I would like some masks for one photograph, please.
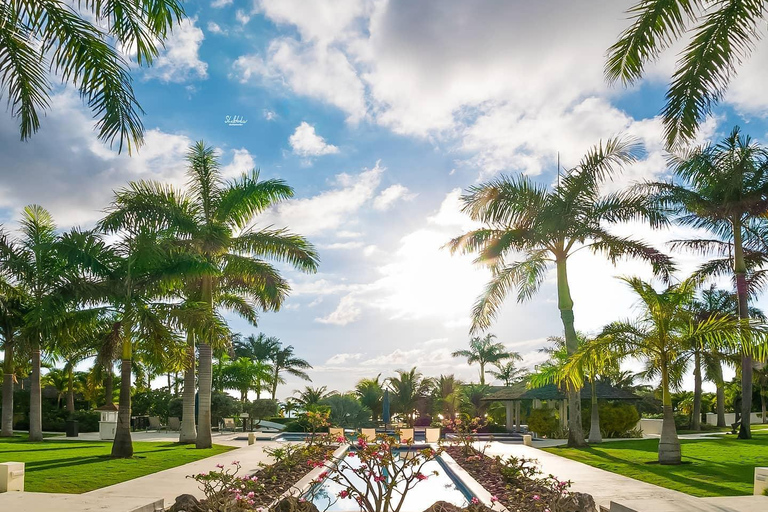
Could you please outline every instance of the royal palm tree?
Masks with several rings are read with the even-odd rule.
[[[7,94],[12,116],[20,118],[20,130],[23,141],[39,129],[39,113],[50,107],[50,93],[54,87],[49,80],[51,73],[59,76],[63,81],[75,86],[98,120],[96,126],[100,139],[111,143],[119,138],[119,148],[140,145],[143,140],[142,111],[134,95],[126,54],[118,48],[133,48],[132,57],[139,66],[151,65],[173,27],[181,21],[184,13],[180,0],[115,0],[108,2],[97,0],[77,3],[76,9],[67,2],[53,1],[10,0],[0,3],[0,88]]]
[[[692,35],[678,60],[666,97],[666,104],[662,112],[667,143],[670,147],[689,141],[695,136],[699,123],[710,113],[710,109],[721,99],[738,65],[748,58],[760,38],[760,25],[764,25],[768,16],[768,2],[761,0],[706,2],[683,0],[642,0],[628,11],[633,21],[609,50],[605,76],[611,82],[621,81],[625,84],[632,84],[642,78],[646,63],[656,61],[660,54],[680,40]]]
[[[29,441],[42,441],[41,390],[40,384],[41,355],[43,350],[47,350],[54,345],[57,331],[65,312],[64,307],[65,301],[62,295],[62,278],[64,274],[64,264],[57,251],[59,237],[56,232],[56,226],[50,213],[39,205],[30,205],[23,210],[20,225],[19,237],[15,240],[4,234],[0,234],[0,265],[12,280],[11,282],[25,297],[26,308],[23,327],[20,334],[28,348],[31,355]]]
[[[515,383],[523,381],[528,376],[528,370],[524,368],[520,368],[516,366],[515,361],[521,361],[522,357],[518,354],[514,352],[517,356],[513,361],[509,361],[505,363],[497,363],[496,366],[497,370],[489,370],[488,373],[497,379],[503,382],[505,386],[510,386]]]
[[[0,437],[13,437],[13,394],[17,359],[21,356],[18,353],[21,330],[24,324],[24,298],[5,276],[0,275],[0,347],[3,351],[4,357],[2,364],[3,371],[2,406],[2,419],[0,423]]]
[[[374,378],[365,378],[360,380],[355,387],[355,394],[362,405],[368,408],[371,412],[373,422],[377,423],[382,413],[383,401],[383,389],[381,379],[380,381],[381,373]]]
[[[304,370],[311,369],[312,365],[305,360],[294,356],[294,348],[291,344],[285,347],[279,346],[270,356],[273,373],[270,380],[272,385],[271,394],[271,398],[275,400],[278,383],[285,383],[280,374],[283,371],[295,377],[311,382],[312,380]]]
[[[463,209],[474,220],[485,225],[451,241],[449,245],[453,252],[479,253],[477,261],[490,267],[492,279],[474,306],[472,317],[472,333],[487,329],[497,314],[506,296],[516,287],[518,301],[528,300],[537,292],[552,264],[556,267],[558,302],[568,353],[575,353],[578,344],[574,325],[573,302],[568,281],[567,262],[571,255],[582,249],[605,254],[612,263],[623,257],[636,257],[651,262],[655,272],[666,276],[672,266],[669,258],[641,241],[610,233],[607,228],[612,223],[632,221],[646,221],[653,227],[665,225],[667,219],[648,203],[644,195],[630,191],[601,194],[601,186],[625,165],[635,161],[636,145],[619,139],[611,139],[592,148],[551,190],[535,183],[526,176],[504,176],[473,187],[462,197]],[[583,446],[579,389],[569,390],[569,446]]]
[[[695,321],[692,313],[691,304],[695,297],[696,283],[690,279],[668,287],[659,292],[649,283],[637,278],[622,278],[639,299],[640,317],[634,321],[619,321],[605,327],[599,337],[572,357],[568,364],[572,369],[603,350],[611,350],[617,358],[630,356],[643,360],[660,374],[663,406],[663,420],[658,452],[658,461],[663,464],[679,464],[681,460],[680,445],[675,426],[671,395],[673,367],[679,364],[682,354],[694,340],[703,345],[727,347],[739,345],[740,328],[736,320],[721,316],[714,316],[704,321]]]
[[[452,357],[465,357],[470,365],[475,363],[479,364],[480,385],[485,385],[485,368],[487,364],[495,364],[509,358],[520,360],[519,354],[509,352],[503,344],[499,342],[494,342],[496,336],[490,333],[482,337],[473,337],[470,341],[468,350],[459,350],[452,353]]]
[[[639,189],[650,194],[657,205],[677,215],[677,221],[683,225],[710,231],[714,239],[678,240],[676,246],[689,248],[706,253],[715,252],[727,257],[705,264],[698,274],[717,274],[723,272],[723,263],[731,265],[731,272],[735,279],[739,318],[746,322],[749,318],[749,293],[748,274],[750,257],[768,261],[765,253],[753,252],[745,257],[745,241],[768,210],[768,151],[740,132],[737,126],[724,140],[714,146],[710,144],[679,153],[670,159],[678,183],[651,183],[640,185]],[[752,359],[746,350],[742,357],[742,421],[738,438],[746,439],[751,437],[749,422],[752,403]]]
[[[251,227],[255,217],[277,203],[293,196],[293,189],[278,179],[260,180],[258,171],[254,170],[232,181],[225,181],[213,148],[201,141],[191,146],[187,155],[188,192],[175,191],[172,187],[150,182],[131,183],[128,188],[118,192],[115,206],[103,224],[117,230],[132,218],[146,217],[174,232],[177,241],[186,251],[199,257],[217,270],[186,282],[185,292],[188,300],[207,305],[212,315],[217,308],[230,309],[255,325],[255,310],[279,311],[289,291],[289,284],[266,259],[288,263],[303,272],[316,272],[318,257],[314,248],[305,238],[282,229],[267,228],[257,229]],[[194,369],[194,342],[199,340],[199,406],[196,444],[197,448],[209,448],[211,444],[211,383],[212,347],[227,343],[222,337],[212,338],[193,333],[188,337],[189,349],[184,397],[186,410],[192,407],[194,378],[189,375]],[[184,420],[187,424],[192,420],[185,415]]]

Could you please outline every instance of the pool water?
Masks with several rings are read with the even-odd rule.
[[[430,477],[426,480],[419,482],[409,490],[400,511],[423,511],[437,501],[445,501],[461,507],[468,504],[472,496],[453,476],[439,459],[427,462],[422,469],[422,473]],[[360,507],[354,499],[341,499],[336,497],[345,487],[331,480],[327,480],[311,491],[313,502],[320,511],[359,511]],[[353,483],[360,482],[360,488],[364,489],[365,485],[359,477],[347,466],[359,467],[360,462],[358,458],[346,456],[343,471]],[[398,496],[392,504],[397,505]],[[437,470],[437,475],[431,474]],[[404,449],[401,453],[407,453]]]

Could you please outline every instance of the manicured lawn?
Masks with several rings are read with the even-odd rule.
[[[198,450],[191,445],[162,442],[134,442],[134,459],[110,459],[111,443],[50,439],[37,443],[30,443],[24,438],[18,436],[13,438],[0,438],[0,462],[26,462],[25,490],[33,492],[82,493],[174,467],[228,451],[234,448],[216,445],[210,449]]]
[[[584,449],[575,449],[559,447],[547,448],[546,451],[603,469],[664,487],[681,491],[699,497],[714,496],[751,495],[753,491],[753,481],[754,467],[768,465],[768,431],[753,431],[753,440],[737,440],[734,435],[716,436],[712,439],[681,439],[683,464],[676,466],[653,464],[657,459],[658,440],[652,439],[608,442]]]

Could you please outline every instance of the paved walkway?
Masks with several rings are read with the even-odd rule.
[[[545,474],[552,474],[562,480],[570,480],[574,491],[587,493],[593,496],[597,505],[608,510],[611,501],[619,501],[628,505],[643,506],[637,510],[657,512],[705,511],[720,512],[749,512],[768,509],[768,497],[739,497],[735,499],[720,499],[696,498],[684,493],[637,480],[578,462],[532,447],[516,444],[507,444],[492,442],[486,451],[488,455],[512,456],[538,459],[541,471]]]

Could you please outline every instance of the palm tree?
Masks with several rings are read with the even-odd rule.
[[[616,358],[630,356],[644,360],[648,367],[652,367],[660,374],[663,406],[663,420],[658,452],[658,461],[663,464],[679,464],[681,460],[680,445],[675,426],[671,395],[674,366],[679,364],[682,354],[694,339],[702,345],[719,346],[734,346],[739,343],[740,326],[735,320],[721,316],[713,316],[704,321],[695,321],[690,307],[695,295],[695,281],[690,279],[669,287],[658,293],[651,284],[636,278],[622,278],[639,299],[640,317],[635,321],[621,321],[608,325],[597,339],[575,355],[569,363],[568,374],[579,374],[570,370],[604,350],[613,352]]]
[[[727,138],[714,146],[709,144],[673,156],[671,160],[674,172],[680,183],[651,183],[640,186],[641,191],[652,193],[655,204],[676,214],[680,224],[710,231],[716,238],[676,241],[676,245],[704,252],[725,252],[726,258],[707,263],[699,270],[699,274],[717,274],[723,272],[723,263],[731,263],[731,273],[735,276],[739,318],[748,322],[749,308],[748,257],[745,257],[745,235],[749,236],[761,216],[768,212],[768,151],[740,132],[736,126]],[[742,419],[739,435],[741,439],[751,438],[749,422],[752,403],[752,358],[746,350],[742,356]],[[766,255],[755,253],[750,255],[764,261]]]
[[[125,143],[130,151],[132,144],[139,146],[143,140],[143,128],[140,116],[143,112],[134,95],[129,72],[130,67],[119,47],[135,49],[134,59],[139,66],[150,65],[175,24],[185,15],[180,0],[138,0],[91,1],[78,3],[77,10],[65,2],[54,1],[36,2],[25,0],[13,0],[0,4],[0,87],[7,93],[12,116],[20,118],[20,129],[22,141],[28,138],[39,129],[39,112],[50,107],[50,93],[53,87],[49,80],[51,71],[76,87],[98,120],[96,126],[100,139],[111,143],[118,138],[120,150]]]
[[[263,361],[253,361],[246,358],[242,357],[228,363],[222,370],[222,378],[224,389],[231,389],[240,392],[242,402],[245,402],[249,391],[253,390],[257,391],[257,400],[259,397],[261,389],[264,382],[270,382],[272,375],[272,367],[267,363]]]
[[[452,353],[452,357],[466,357],[469,365],[478,363],[480,368],[480,384],[485,386],[485,366],[488,364],[495,364],[509,358],[520,360],[519,354],[509,352],[502,343],[492,341],[497,337],[490,333],[483,337],[473,337],[470,341],[470,346],[469,350],[459,350]]]
[[[68,377],[68,373],[65,369],[57,368],[52,368],[41,377],[41,384],[43,387],[48,386],[53,387],[57,394],[57,409],[61,409],[61,400],[67,393]]]
[[[37,205],[30,205],[23,210],[18,239],[14,240],[5,234],[0,234],[0,263],[16,288],[26,297],[26,312],[24,316],[24,325],[20,333],[31,354],[29,441],[42,441],[41,390],[40,383],[41,353],[53,345],[56,331],[64,314],[62,292],[62,277],[64,273],[64,265],[56,250],[59,239],[53,219],[48,211]]]
[[[19,346],[21,330],[24,324],[24,299],[19,290],[10,283],[4,276],[0,276],[0,346],[4,353],[4,359],[2,363],[3,370],[2,407],[2,419],[0,423],[0,437],[13,437],[13,396],[16,364],[19,357],[17,350]]]
[[[114,207],[103,224],[115,231],[135,217],[147,217],[160,225],[172,230],[179,244],[217,270],[186,281],[186,294],[189,301],[205,304],[212,314],[217,307],[235,311],[255,325],[257,308],[267,311],[279,310],[289,291],[289,284],[265,258],[287,263],[304,272],[316,272],[319,258],[313,246],[302,237],[282,229],[256,229],[251,227],[255,216],[277,203],[293,196],[293,190],[281,180],[260,180],[256,170],[230,182],[224,181],[214,149],[200,141],[190,148],[187,157],[188,194],[177,191],[171,187],[151,182],[131,183],[128,188],[119,192]],[[196,444],[197,448],[209,448],[211,444],[211,384],[212,346],[224,344],[226,339],[194,333],[187,338],[190,345],[187,375],[185,379],[185,410],[192,407],[194,379],[188,377],[194,366],[194,342],[199,340],[199,406]]]
[[[736,67],[749,57],[760,37],[760,25],[765,23],[768,10],[765,0],[707,3],[684,0],[642,0],[628,11],[633,21],[609,50],[605,76],[611,82],[621,81],[625,84],[631,84],[641,79],[646,63],[655,61],[661,53],[692,32],[692,37],[683,50],[666,96],[666,104],[662,113],[667,143],[670,147],[689,141],[693,138],[700,123],[724,94],[730,80],[736,74]]]
[[[278,383],[285,383],[279,373],[284,371],[293,376],[311,382],[312,380],[304,370],[313,368],[306,360],[294,356],[294,347],[291,345],[284,347],[279,346],[270,356],[272,364],[273,373],[270,380],[272,384],[271,394],[271,398],[275,400]]]
[[[630,191],[601,194],[603,181],[612,177],[625,165],[634,161],[636,146],[624,140],[610,139],[604,145],[600,143],[586,154],[578,165],[566,174],[551,191],[525,176],[513,177],[504,176],[471,188],[462,198],[465,212],[475,221],[486,225],[449,242],[452,252],[479,252],[478,261],[491,267],[492,279],[473,308],[472,332],[488,329],[510,290],[516,286],[518,302],[530,299],[538,290],[552,264],[556,267],[558,303],[569,354],[576,352],[578,342],[574,325],[573,302],[568,281],[567,262],[570,255],[584,248],[606,255],[612,263],[622,257],[635,257],[650,261],[655,272],[667,275],[672,264],[669,258],[641,241],[611,234],[606,228],[611,223],[639,220],[648,221],[652,227],[665,225],[666,217],[648,204],[644,195]],[[579,389],[569,390],[569,446],[583,446]],[[523,258],[510,262],[509,258],[518,258],[521,253]]]
[[[521,361],[522,357],[517,353],[512,353],[516,355],[513,361],[509,361],[503,364],[498,362],[496,365],[497,370],[489,370],[488,373],[497,379],[501,380],[504,384],[504,386],[510,386],[515,383],[523,381],[528,376],[528,370],[524,368],[520,368],[516,366],[515,361]]]
[[[303,390],[295,390],[293,393],[299,395],[292,400],[296,405],[305,411],[307,411],[319,405],[322,400],[337,393],[336,391],[329,391],[327,386],[314,387],[306,386]]]
[[[462,389],[463,383],[453,375],[445,375],[441,374],[435,381],[434,391],[437,410],[452,419],[456,413],[460,409],[463,398]]]
[[[237,338],[233,343],[233,352],[236,357],[244,357],[254,361],[265,361],[270,360],[275,352],[280,348],[281,344],[278,338],[272,336],[268,336],[260,332],[257,336],[251,335],[245,338]]]
[[[377,423],[382,412],[383,402],[383,388],[380,380],[381,374],[379,374],[374,378],[365,378],[360,380],[355,387],[355,393],[358,399],[363,406],[368,408],[371,412],[373,422]]]
[[[415,412],[418,401],[423,398],[429,396],[429,392],[432,384],[430,380],[422,378],[422,374],[414,367],[410,370],[396,370],[397,375],[388,379],[389,388],[393,395],[393,406],[395,410],[402,414],[408,424],[413,426],[413,413]]]

